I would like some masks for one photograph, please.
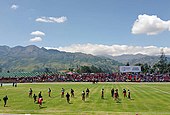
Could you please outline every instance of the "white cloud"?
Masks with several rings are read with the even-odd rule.
[[[16,10],[18,7],[19,9],[19,6],[15,4],[14,3],[11,7],[11,9]]]
[[[97,55],[107,55],[116,56],[124,54],[137,54],[141,53],[139,54],[154,55],[160,55],[160,54],[161,49],[163,48],[165,53],[166,55],[170,55],[170,46],[169,48],[167,47],[164,48],[162,47],[150,46],[146,46],[144,47],[140,46],[136,46],[120,45],[112,45],[108,46],[110,45],[93,44],[87,43],[89,44],[75,44],[70,46],[64,47],[60,47],[56,48],[46,47],[48,49],[56,49],[62,51],[71,52],[75,53],[73,52],[80,52],[88,54]]]
[[[155,15],[150,15],[152,16],[144,14],[143,15],[139,15],[137,20],[135,21],[131,31],[132,31],[132,34],[141,34],[154,35],[158,34],[166,30],[169,30],[170,32],[170,20],[166,21],[161,20],[160,18]]]
[[[45,36],[45,33],[40,31],[35,31],[30,33],[32,34],[30,35],[41,36]]]
[[[42,41],[42,38],[40,37],[36,37],[32,38],[28,41],[33,42],[38,42]]]
[[[67,17],[63,16],[61,17],[41,17],[36,19],[37,22],[41,22],[52,23],[65,23],[63,22],[67,21]]]

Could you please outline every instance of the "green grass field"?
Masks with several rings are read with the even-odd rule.
[[[170,83],[100,83],[96,84],[88,83],[41,83],[37,84],[33,83],[34,84],[18,84],[18,87],[12,87],[12,85],[6,85],[0,88],[0,113],[21,114],[83,114],[81,115],[91,114],[104,115],[102,114],[119,115],[137,115],[135,114],[142,115],[170,115]],[[33,103],[33,98],[28,98],[29,88],[33,88],[33,94],[38,95],[39,91],[42,91],[42,95],[44,100],[43,103],[43,107],[40,109],[38,104]],[[66,103],[66,98],[61,98],[61,87],[65,88],[65,92],[69,92],[72,87],[75,91],[75,97],[71,99],[71,104]],[[118,88],[119,90],[120,101],[118,104],[111,96],[110,90],[113,88]],[[81,92],[87,88],[91,89],[90,90],[90,96],[84,103],[81,99]],[[131,93],[132,100],[126,99],[128,98],[123,99],[122,89],[130,89]],[[8,95],[7,107],[3,107],[3,102],[2,98],[6,95]],[[105,92],[104,99],[101,99],[101,89],[104,88]],[[52,92],[51,94],[52,98],[48,97],[48,88],[51,88]]]

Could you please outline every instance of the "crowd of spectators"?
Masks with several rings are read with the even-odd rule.
[[[69,72],[69,74],[61,74],[57,73],[53,74],[46,74],[34,76],[18,77],[1,77],[0,75],[0,83],[5,83],[3,82],[12,83],[14,82],[19,83],[37,82],[170,82],[170,74],[159,74],[157,73],[153,74],[145,73],[147,74],[139,73],[114,73],[110,74],[106,73],[83,73],[81,74],[77,73],[73,73]]]

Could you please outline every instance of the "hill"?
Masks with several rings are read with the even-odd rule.
[[[56,50],[50,49],[48,50],[42,47],[42,48],[32,45],[30,45],[25,47],[21,46],[12,47],[12,48],[8,46],[0,46],[0,65],[1,71],[8,71],[8,70],[13,72],[24,71],[43,71],[43,69],[47,68],[53,71],[58,71],[65,70],[71,68],[76,68],[82,66],[89,66],[93,65],[102,69],[106,71],[115,71],[115,67],[116,69],[118,65],[122,65],[122,64],[112,59],[104,57],[100,57],[86,54],[80,53],[74,53],[64,52]]]
[[[150,65],[153,65],[159,61],[160,57],[161,56],[152,56],[140,54],[133,55],[129,54],[124,54],[126,55],[116,56],[115,56],[111,58],[121,63],[126,64],[128,62],[131,64],[129,65],[134,65],[138,63],[142,63],[142,64],[146,63]],[[165,56],[167,57],[167,61],[170,62],[170,56],[169,55]]]

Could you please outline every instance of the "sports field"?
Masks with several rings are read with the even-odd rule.
[[[12,85],[5,85],[2,87],[0,87],[0,113],[21,114],[79,114],[86,115],[90,114],[105,115],[103,114],[118,115],[137,115],[135,114],[142,115],[170,115],[170,83],[100,83],[96,84],[88,83],[32,83],[28,84],[18,84],[18,87],[12,87]],[[33,90],[33,94],[39,95],[38,94],[41,90],[44,101],[43,102],[42,108],[39,108],[39,105],[34,103],[32,98],[28,97],[29,90],[31,87]],[[65,88],[65,93],[68,92],[70,93],[70,89],[73,88],[75,92],[75,97],[70,99],[71,104],[68,104],[65,97],[61,99],[61,88]],[[120,101],[117,103],[111,96],[111,89],[113,88],[119,90],[119,95]],[[90,88],[90,92],[89,99],[88,97],[84,103],[81,99],[81,94],[83,90],[86,90],[86,88]],[[130,88],[132,100],[123,97],[122,91],[125,87],[126,90]],[[2,98],[6,95],[8,95],[7,107],[3,107],[3,102]],[[104,99],[101,99],[101,89],[104,88]],[[48,97],[48,88],[52,89],[51,97]]]

